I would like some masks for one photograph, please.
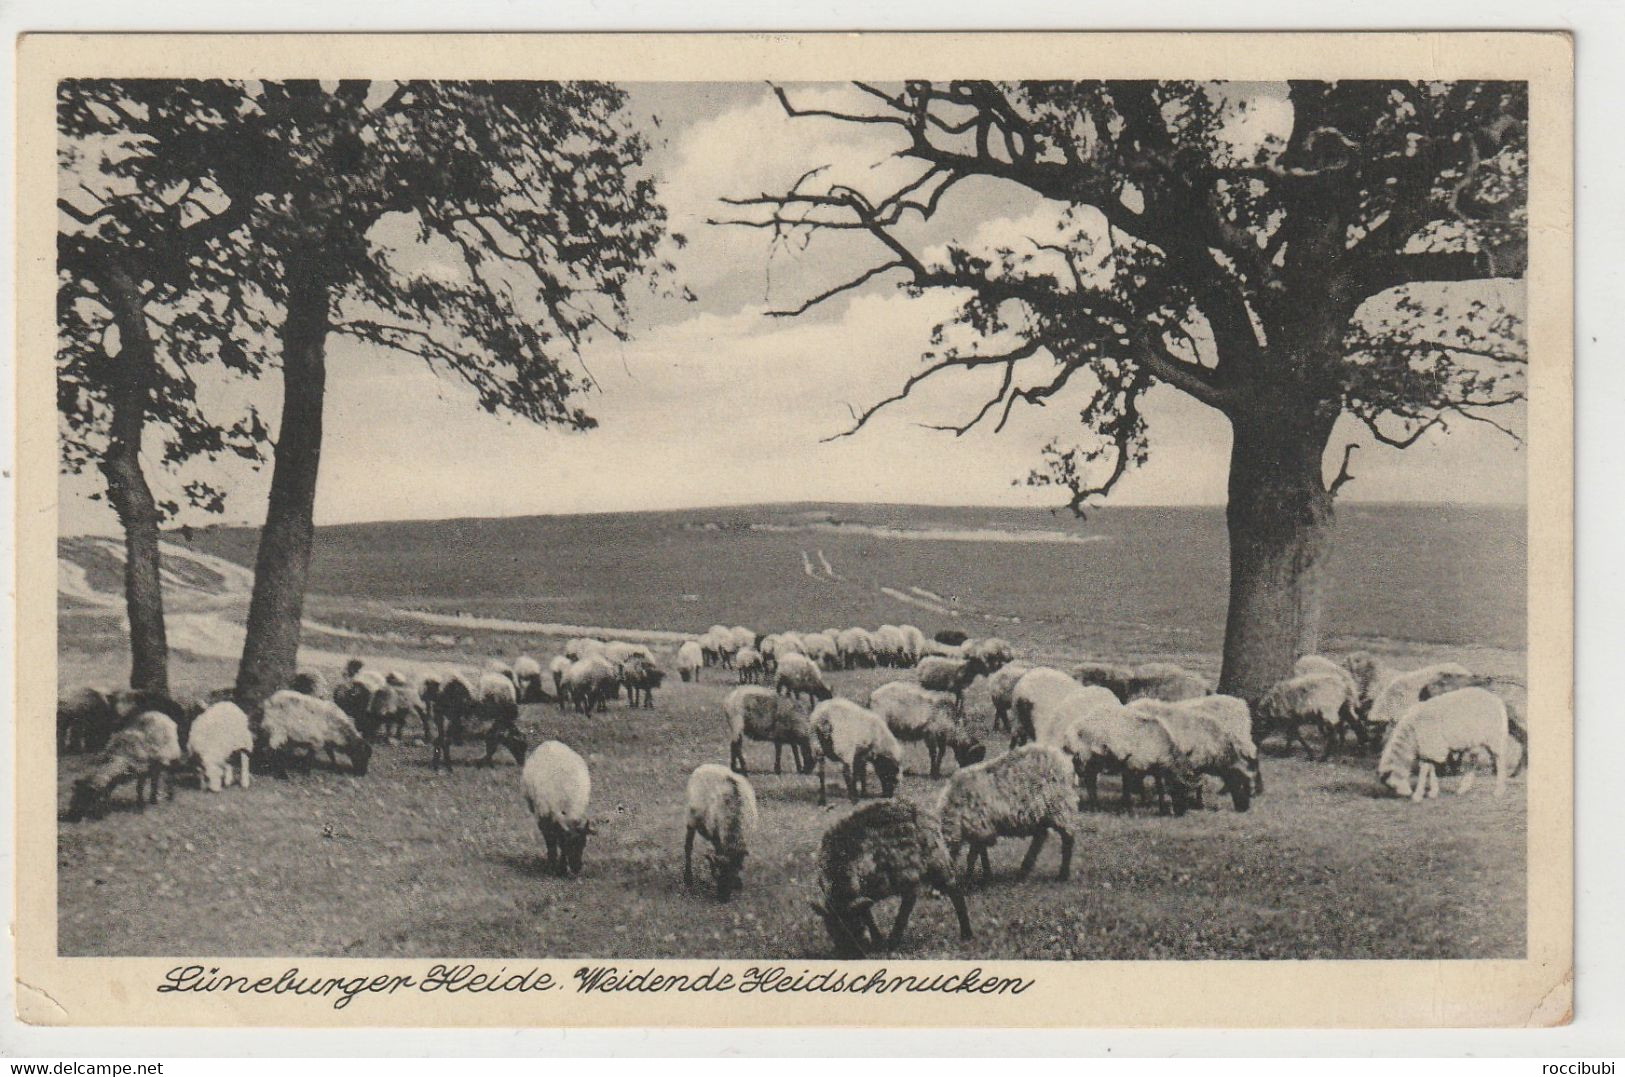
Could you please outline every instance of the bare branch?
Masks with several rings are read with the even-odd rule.
[[[823,444],[854,435],[876,414],[886,407],[906,398],[918,384],[945,370],[955,368],[972,369],[1003,364],[1012,369],[1016,362],[1036,354],[1041,348],[1041,343],[1030,341],[1007,353],[989,356],[948,356],[911,375],[898,392],[877,402],[856,416],[853,426],[846,430],[820,439]]]
[[[818,294],[792,309],[768,311],[768,317],[794,317],[840,293],[859,287],[875,277],[893,269],[907,268],[901,262],[896,260],[875,266],[853,279],[838,285]]]
[[[1327,488],[1328,496],[1335,498],[1342,487],[1357,476],[1350,472],[1349,467],[1353,453],[1360,447],[1358,443],[1351,442],[1346,445],[1339,471]]]

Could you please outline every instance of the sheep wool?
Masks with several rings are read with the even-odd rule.
[[[994,711],[993,730],[997,731],[1010,729],[1010,716],[1015,688],[1024,675],[1034,668],[1024,663],[1012,662],[1004,665],[989,677],[988,685]]]
[[[941,760],[948,749],[953,748],[958,766],[970,765],[981,746],[958,721],[958,706],[950,693],[932,691],[912,682],[894,681],[879,686],[869,695],[869,709],[882,717],[891,733],[901,742],[922,742],[927,750],[932,779],[940,777]]]
[[[280,770],[285,774],[287,758],[297,752],[314,753],[320,751],[342,752],[348,756],[357,775],[365,775],[372,751],[349,717],[336,704],[288,690],[279,690],[263,704],[260,731],[265,746],[277,761]]]
[[[136,715],[129,723],[112,735],[88,774],[75,781],[67,817],[75,820],[89,816],[97,819],[105,812],[108,799],[116,786],[131,778],[136,780],[136,804],[156,803],[159,781],[182,756],[176,723],[168,715],[146,710]],[[143,799],[143,786],[150,788],[150,797]],[[168,793],[173,797],[173,788],[170,784]]]
[[[1147,698],[1169,702],[1175,702],[1208,694],[1212,689],[1206,678],[1175,664],[1158,662],[1145,664],[1135,668],[1124,695],[1126,701],[1142,698]]]
[[[1151,700],[1138,700],[1128,705],[1130,710],[1159,724],[1192,771],[1214,775],[1219,778],[1238,812],[1248,810],[1255,785],[1258,767],[1256,750],[1249,739],[1244,741],[1236,736],[1232,728],[1190,706],[1195,700],[1172,704]]]
[[[233,758],[239,762],[238,784],[243,787],[250,785],[249,758],[253,749],[253,739],[247,714],[233,702],[217,702],[210,706],[194,721],[188,743],[189,756],[199,774],[203,789],[215,793],[231,783]]]
[[[1444,674],[1470,675],[1470,671],[1457,663],[1442,663],[1390,676],[1375,695],[1366,720],[1372,724],[1388,726],[1396,722],[1413,706],[1420,701],[1421,692],[1430,683]]]
[[[527,759],[521,774],[524,801],[534,817],[546,847],[548,867],[562,876],[580,873],[586,840],[591,828],[587,815],[591,790],[590,774],[586,763],[576,752],[560,741],[550,740],[539,745]]]
[[[817,665],[809,656],[798,654],[782,654],[779,659],[777,668],[776,689],[793,697],[806,695],[810,702],[830,699],[833,694],[824,681]]]
[[[1021,868],[1022,877],[1029,873],[1050,830],[1055,830],[1063,841],[1059,879],[1068,879],[1075,836],[1082,827],[1077,814],[1073,767],[1067,757],[1057,749],[1029,744],[1012,750],[1001,757],[958,770],[939,793],[937,812],[951,860],[962,845],[969,845],[967,879],[974,878],[975,864],[980,858],[985,878],[992,877],[986,851],[1001,837],[1029,837],[1033,839]]]
[[[697,681],[704,664],[703,650],[696,640],[687,640],[679,647],[676,658],[679,675],[684,682]]]
[[[1116,663],[1091,660],[1077,663],[1072,670],[1072,677],[1082,685],[1098,685],[1109,689],[1122,701],[1126,701],[1134,678],[1134,671],[1131,667]]]
[[[1439,795],[1437,768],[1454,753],[1485,751],[1491,755],[1496,775],[1495,796],[1505,794],[1507,778],[1508,717],[1505,702],[1492,692],[1481,687],[1467,687],[1413,705],[1395,725],[1381,755],[1377,770],[1382,781],[1399,796],[1410,796],[1413,801]],[[1474,783],[1475,770],[1467,768],[1457,792],[1466,793]],[[1411,783],[1412,771],[1420,765],[1420,774],[1413,791]]]
[[[791,748],[793,762],[799,772],[806,773],[812,765],[813,755],[810,719],[797,706],[793,700],[762,686],[741,686],[730,691],[723,701],[723,709],[730,735],[730,765],[741,773],[749,773],[743,753],[743,740],[772,742],[775,748],[774,774],[781,773],[782,748],[787,745]]]
[[[824,761],[831,758],[841,764],[850,799],[855,802],[861,790],[866,792],[865,777],[866,767],[872,764],[881,783],[883,796],[890,797],[895,789],[896,778],[901,768],[902,746],[879,715],[849,700],[834,697],[818,704],[811,714],[811,731],[819,749],[820,803],[826,803]]]

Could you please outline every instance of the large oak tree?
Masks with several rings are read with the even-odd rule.
[[[1377,442],[1403,448],[1458,418],[1502,427],[1493,410],[1522,401],[1526,358],[1518,303],[1503,304],[1484,282],[1523,277],[1526,261],[1527,87],[1509,83],[1299,82],[1276,88],[1172,82],[920,82],[897,86],[855,85],[862,108],[802,107],[791,93],[775,88],[784,111],[798,122],[856,124],[894,133],[896,157],[916,164],[909,176],[878,195],[814,169],[785,190],[727,199],[743,211],[733,220],[803,244],[822,232],[870,237],[880,255],[867,270],[782,313],[796,315],[838,294],[891,278],[913,295],[942,290],[958,298],[957,316],[937,330],[918,372],[859,415],[851,433],[927,379],[993,370],[999,388],[949,429],[962,433],[987,420],[1002,427],[1016,404],[1041,405],[1073,385],[1082,393],[1083,444],[1052,443],[1033,479],[1065,485],[1077,512],[1108,492],[1151,450],[1142,402],[1154,386],[1168,386],[1223,414],[1233,431],[1228,487],[1230,593],[1220,690],[1253,698],[1318,644],[1323,570],[1330,550],[1334,496],[1350,476],[1351,446],[1324,462],[1338,418],[1353,415]],[[996,205],[999,188],[1058,207],[1058,233],[991,251],[974,250],[966,237],[932,232],[961,187],[975,185],[982,205]],[[1276,128],[1246,122],[1274,98],[1285,121]]]

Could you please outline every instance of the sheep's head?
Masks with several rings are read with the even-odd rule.
[[[814,685],[811,689],[811,694],[817,699],[821,701],[830,699],[834,696],[832,690],[822,683]]]
[[[892,797],[896,789],[900,767],[900,762],[887,757],[877,755],[870,760],[881,786],[882,795],[887,798]]]
[[[344,676],[347,678],[352,678],[364,668],[364,664],[362,660],[355,658],[351,658],[346,664],[344,668]]]
[[[986,746],[980,739],[961,730],[957,732],[950,742],[958,767],[964,767],[980,763],[986,758]]]
[[[367,772],[373,750],[371,744],[362,738],[351,745],[347,753],[352,763],[353,772],[358,776],[364,776]]]
[[[85,818],[100,819],[107,813],[107,792],[87,777],[78,779],[74,784],[66,816],[69,821],[78,821]]]
[[[560,851],[565,869],[571,874],[579,875],[582,869],[583,856],[588,837],[594,829],[590,822],[583,821],[566,829],[560,839]]]
[[[743,864],[747,853],[742,851],[727,853],[712,852],[708,854],[708,865],[716,885],[718,900],[725,902],[730,899],[734,891],[740,887]]]
[[[865,930],[867,912],[873,904],[873,900],[865,897],[857,897],[848,903],[838,906],[826,899],[824,903],[812,902],[812,908],[819,914],[834,945],[837,956],[845,958],[862,958],[867,952]]]
[[[1393,768],[1382,772],[1380,776],[1385,786],[1400,797],[1408,797],[1412,795],[1413,789],[1408,769]]]
[[[1231,771],[1226,772],[1223,778],[1225,791],[1229,793],[1236,811],[1243,812],[1249,810],[1251,799],[1254,789],[1256,769],[1250,774],[1240,767]]]

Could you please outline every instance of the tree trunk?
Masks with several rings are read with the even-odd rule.
[[[290,258],[285,265],[288,288],[286,316],[281,335],[284,399],[266,519],[261,535],[245,641],[235,691],[238,702],[252,709],[273,692],[287,685],[295,675],[313,532],[313,513],[320,459],[325,381],[325,343],[329,328],[330,290],[319,270],[319,258]]]
[[[153,382],[156,359],[138,284],[130,275],[115,267],[109,273],[106,290],[121,338],[110,403],[112,414],[107,450],[101,464],[110,500],[125,532],[125,593],[131,653],[130,687],[168,695],[166,630],[164,618],[159,541],[159,509],[141,468],[140,453]]]
[[[1288,675],[1298,657],[1318,650],[1323,569],[1330,551],[1333,503],[1321,476],[1322,460],[1332,422],[1273,408],[1267,415],[1232,416],[1234,438],[1230,465],[1227,516],[1230,551],[1230,590],[1220,691],[1255,702],[1272,684]]]

